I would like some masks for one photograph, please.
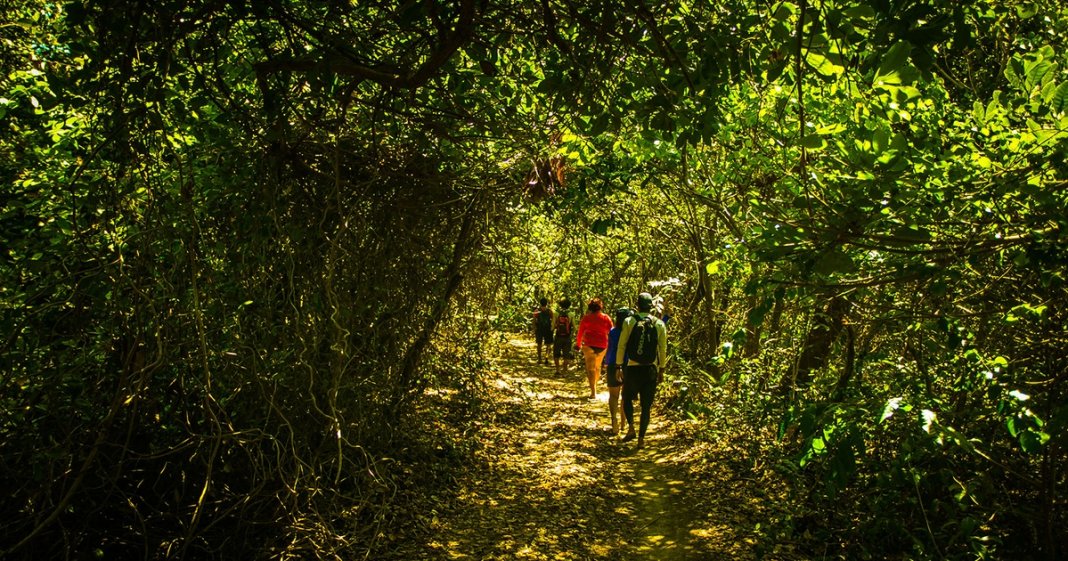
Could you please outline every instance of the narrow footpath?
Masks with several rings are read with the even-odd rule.
[[[736,478],[724,462],[708,461],[716,452],[697,447],[687,435],[690,425],[655,407],[644,449],[636,450],[633,442],[623,443],[611,434],[607,405],[608,392],[601,381],[597,400],[589,400],[584,373],[574,363],[570,372],[556,377],[553,366],[535,365],[535,347],[530,339],[510,339],[503,344],[496,365],[493,422],[481,429],[479,452],[485,467],[466,473],[446,512],[434,512],[430,540],[407,553],[421,559],[504,560],[756,560],[754,528],[761,518],[761,501],[754,499],[752,485]],[[758,558],[774,560],[781,557],[763,552]]]

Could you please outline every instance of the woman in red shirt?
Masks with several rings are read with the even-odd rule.
[[[613,326],[612,319],[606,314],[602,312],[603,306],[602,301],[598,298],[593,298],[588,303],[587,312],[580,321],[577,334],[576,346],[580,347],[584,358],[586,371],[590,390],[590,399],[596,399],[596,387],[608,342],[608,334]]]

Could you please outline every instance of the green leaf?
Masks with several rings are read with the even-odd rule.
[[[1039,453],[1043,447],[1050,438],[1050,435],[1044,432],[1032,430],[1028,430],[1021,433],[1019,437],[1020,444],[1023,450],[1028,453]]]
[[[846,130],[846,125],[839,123],[834,123],[836,124],[824,125],[816,128],[816,134],[821,135],[834,135],[842,132]]]
[[[890,48],[884,57],[876,74],[875,81],[877,85],[881,84],[899,85],[907,83],[902,78],[907,61],[912,48],[911,44],[906,41],[900,41]]]
[[[882,153],[888,149],[890,144],[890,138],[891,132],[888,126],[880,126],[874,133],[872,143],[874,153],[878,155]]]
[[[1025,85],[1029,90],[1040,85],[1050,76],[1050,72],[1053,68],[1053,64],[1050,61],[1043,59],[1025,62],[1024,66],[1026,71],[1025,78]]]
[[[1068,111],[1068,82],[1062,82],[1056,89],[1050,101],[1051,108],[1056,112],[1063,112]]]
[[[884,407],[879,420],[880,423],[889,419],[900,406],[902,398],[893,398],[888,400]]]
[[[827,275],[838,273],[847,273],[855,271],[856,267],[852,259],[848,254],[841,250],[833,250],[824,254],[816,263],[813,270],[818,274]]]
[[[863,5],[855,6],[843,10],[843,14],[856,19],[871,19],[875,17],[875,12],[873,8],[866,4]]]
[[[824,76],[831,77],[839,75],[843,73],[846,68],[834,62],[829,58],[813,51],[809,51],[806,55],[806,60],[813,68],[818,73]]]
[[[1022,19],[1028,19],[1035,16],[1038,12],[1037,6],[1032,2],[1027,2],[1016,5],[1017,16]]]
[[[817,134],[811,134],[804,137],[801,142],[802,146],[808,149],[816,150],[824,148],[826,145],[824,138]]]

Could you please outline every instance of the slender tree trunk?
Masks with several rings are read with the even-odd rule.
[[[759,305],[759,296],[755,293],[750,295],[747,302],[746,339],[743,351],[743,356],[747,358],[757,357],[760,353],[761,347],[762,329],[763,321],[755,324],[752,320],[752,313]]]
[[[445,274],[446,281],[442,295],[435,303],[419,335],[407,350],[401,362],[401,367],[397,379],[397,391],[394,402],[390,408],[390,417],[396,417],[402,404],[411,396],[412,390],[416,387],[415,376],[424,352],[437,328],[443,319],[456,292],[459,288],[463,279],[462,263],[476,244],[474,228],[476,211],[474,204],[465,211],[462,224],[454,246],[451,260]]]
[[[833,393],[838,399],[842,396],[852,380],[855,372],[856,350],[856,335],[854,325],[847,325],[845,329],[847,340],[847,344],[845,365],[841,374],[837,382]]]
[[[851,306],[850,302],[840,295],[835,295],[827,304],[823,311],[817,314],[813,325],[806,338],[792,378],[788,372],[784,377],[783,384],[785,388],[806,386],[812,382],[812,371],[825,367],[828,361],[833,344],[844,328],[844,318]]]

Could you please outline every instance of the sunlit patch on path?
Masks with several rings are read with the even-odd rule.
[[[631,560],[635,559],[680,560],[755,559],[747,533],[754,521],[746,497],[740,496],[729,472],[710,477],[707,467],[696,480],[690,467],[698,453],[687,438],[681,421],[668,419],[663,411],[655,411],[645,449],[638,450],[610,434],[606,387],[602,386],[598,400],[588,400],[584,375],[573,364],[570,372],[556,377],[553,366],[536,365],[533,341],[514,338],[504,343],[496,363],[498,377],[492,384],[495,403],[509,414],[500,415],[478,435],[484,467],[466,475],[447,511],[435,513],[432,538],[404,553],[423,559]]]

